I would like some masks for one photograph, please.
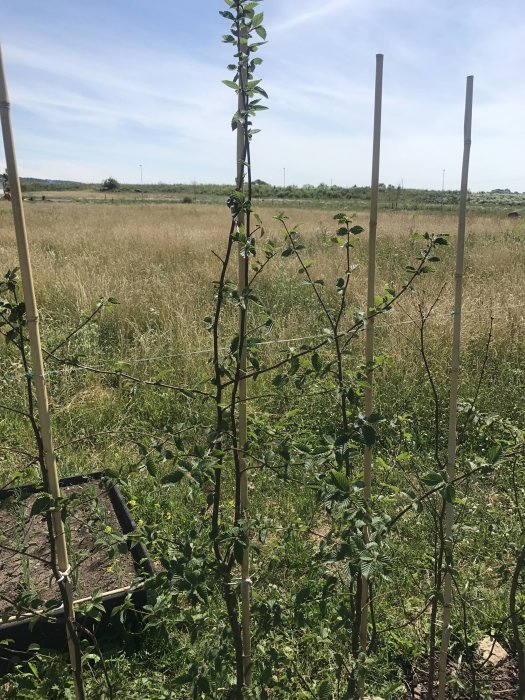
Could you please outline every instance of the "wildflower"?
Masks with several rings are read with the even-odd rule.
[[[141,526],[145,523],[144,522],[142,518],[141,517],[138,521],[138,525]]]
[[[137,501],[134,499],[132,499],[128,502],[129,506],[135,506],[137,505]]]
[[[113,528],[112,527],[108,525],[109,526],[106,526],[104,531],[108,534],[112,532]]]

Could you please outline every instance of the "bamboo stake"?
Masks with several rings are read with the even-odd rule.
[[[7,169],[11,191],[12,206],[19,261],[26,308],[32,366],[32,379],[35,388],[36,400],[44,457],[44,464],[47,483],[45,487],[54,499],[60,498],[60,490],[52,434],[49,408],[40,338],[38,309],[36,301],[22,199],[10,114],[10,105],[3,63],[1,47],[0,48],[0,114]],[[73,588],[70,573],[65,533],[60,511],[54,508],[51,513],[53,524],[58,569],[67,593],[68,609],[65,614],[74,626]],[[76,650],[69,629],[66,625],[71,666],[75,683],[76,696],[80,699],[85,697]]]
[[[473,76],[467,76],[464,124],[464,144],[459,212],[457,250],[456,255],[454,320],[452,353],[448,440],[447,473],[449,483],[456,478],[457,419],[457,402],[460,367],[460,354],[461,324],[466,217],[469,162],[471,142],[472,107],[473,93]],[[454,506],[447,501],[445,509],[445,541],[446,569],[444,581],[443,623],[438,675],[438,700],[445,700],[446,692],[448,647],[451,634],[452,578],[450,571],[453,547]]]
[[[376,237],[377,233],[379,176],[382,96],[383,66],[383,54],[376,54],[376,63],[374,124],[370,214],[369,233],[368,270],[367,315],[375,304]],[[367,369],[367,385],[365,391],[365,415],[367,419],[373,412],[373,374],[374,352],[374,318],[370,317],[367,322],[366,331],[366,351],[365,358]],[[362,650],[366,652],[368,636],[369,585],[366,577],[362,575],[362,595],[360,629],[360,640]],[[365,445],[364,456],[364,496],[367,501],[371,499],[372,475],[372,448]],[[369,537],[368,527],[364,526],[363,531],[363,538],[366,543]]]
[[[239,343],[240,349],[240,377],[238,391],[239,398],[238,419],[238,436],[240,479],[240,507],[241,515],[245,520],[248,516],[248,474],[245,453],[244,449],[247,441],[247,381],[245,377],[247,372],[246,336],[247,324],[247,311],[240,307]],[[250,571],[250,552],[248,539],[244,548],[241,569],[241,608],[243,651],[243,664],[245,685],[249,685],[251,681],[251,642],[250,619],[251,586]],[[247,139],[243,121],[243,127],[239,124],[237,130],[237,187],[240,192],[244,189],[244,175]],[[239,79],[240,89],[238,97],[238,111],[240,115],[246,109],[245,100],[245,92],[247,81],[247,32],[244,27],[241,31],[241,39],[245,39],[241,45],[242,62]],[[248,260],[242,253],[243,244],[239,241],[238,266],[238,289],[240,298],[249,283],[249,275]],[[238,219],[238,229],[246,224],[244,212],[240,212]]]

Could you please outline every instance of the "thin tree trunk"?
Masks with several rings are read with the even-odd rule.
[[[472,104],[473,90],[473,76],[468,76],[467,81],[464,127],[464,145],[461,186],[456,263],[455,282],[454,329],[453,339],[449,417],[447,472],[449,482],[455,479],[456,473],[457,417],[457,403],[460,367],[460,355],[461,323],[465,238],[469,162],[471,142]],[[444,541],[446,569],[444,579],[444,591],[442,639],[440,653],[438,679],[439,686],[438,693],[439,700],[445,700],[447,680],[447,663],[449,643],[452,630],[451,625],[452,591],[452,577],[449,569],[452,565],[453,545],[454,503],[447,502],[445,512],[445,526]]]
[[[238,419],[239,501],[241,519],[248,520],[248,474],[245,453],[245,446],[247,442],[247,383],[246,379],[247,369],[246,337],[247,331],[247,309],[241,305],[239,319],[239,348]],[[249,536],[247,536],[243,553],[241,568],[241,622],[242,630],[244,682],[249,686],[251,679],[251,649],[250,608],[251,592]],[[243,118],[237,129],[237,191],[244,191],[244,182],[245,161],[247,150],[247,119]],[[240,43],[241,65],[239,79],[238,111],[241,115],[247,108],[247,67],[248,53],[247,42]],[[249,285],[249,274],[248,259],[243,253],[243,243],[239,241],[238,268],[238,286],[240,299]],[[238,219],[238,228],[245,226],[246,238],[250,236],[250,217],[241,212]],[[246,28],[240,34],[241,39],[247,39]]]

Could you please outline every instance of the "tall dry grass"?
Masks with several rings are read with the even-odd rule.
[[[116,353],[130,359],[153,353],[185,351],[208,346],[209,340],[201,321],[212,305],[213,287],[220,265],[212,250],[222,253],[229,225],[228,208],[209,205],[136,205],[31,202],[25,207],[38,297],[45,320],[68,327],[92,307],[98,296],[114,296],[120,303],[107,329]],[[387,352],[403,358],[415,342],[409,319],[417,317],[419,303],[425,310],[445,284],[428,331],[429,343],[438,343],[445,354],[453,292],[453,252],[457,220],[449,214],[390,212],[380,214],[378,233],[378,290],[386,282],[400,283],[405,279],[404,266],[410,264],[420,245],[411,241],[412,232],[450,233],[451,245],[433,274],[425,277],[414,292],[405,297],[396,312],[378,322],[380,346]],[[525,259],[525,225],[500,217],[473,216],[468,222],[464,308],[464,338],[468,342],[485,334],[492,309],[496,309],[494,334],[511,342],[522,341],[524,314],[521,273]],[[280,258],[270,265],[260,287],[275,315],[277,323],[271,337],[297,337],[315,331],[322,322],[293,260]],[[335,227],[329,212],[310,209],[289,209],[290,223],[300,222],[309,257],[314,258],[314,277],[325,277],[327,288],[337,275],[337,259],[342,253],[328,243]],[[356,266],[352,285],[354,305],[363,307],[366,287],[366,243],[367,215],[361,212],[353,218],[366,229],[354,250]],[[4,270],[18,264],[8,202],[0,203],[0,267]],[[262,207],[259,211],[267,228],[267,236],[279,241],[283,237],[282,225],[273,219],[276,210]]]

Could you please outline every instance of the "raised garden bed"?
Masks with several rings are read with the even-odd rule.
[[[127,547],[122,547],[122,536],[136,530],[136,525],[118,487],[98,473],[60,479],[62,496],[74,496],[74,504],[67,517],[66,537],[71,546],[70,562],[75,589],[75,602],[82,610],[82,603],[90,600],[95,592],[101,607],[95,616],[79,614],[81,624],[98,634],[107,628],[112,610],[123,603],[129,593],[135,610],[146,604],[146,593],[141,584],[136,583],[137,576],[152,574],[153,570],[147,550],[142,544],[127,541]],[[7,647],[0,644],[0,658],[6,660],[27,650],[32,643],[49,648],[65,648],[65,628],[57,584],[51,577],[49,545],[43,513],[30,514],[41,490],[33,486],[24,486],[19,488],[0,491],[0,627],[0,641],[12,640]],[[54,620],[40,619],[35,625],[35,616],[27,611],[37,610],[55,600],[57,605],[52,607]]]

